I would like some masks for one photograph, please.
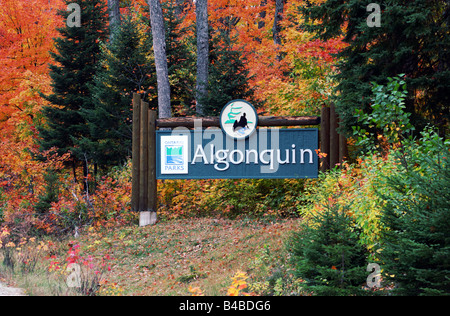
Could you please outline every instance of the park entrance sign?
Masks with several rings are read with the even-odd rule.
[[[148,103],[142,101],[139,94],[134,94],[133,99],[132,195],[131,202],[133,211],[140,211],[140,226],[156,223],[157,195],[157,179],[226,179],[297,178],[317,178],[319,168],[324,171],[337,165],[346,155],[346,140],[342,135],[338,135],[336,130],[338,122],[333,107],[322,107],[321,117],[286,117],[258,116],[254,107],[245,100],[235,100],[225,105],[219,117],[188,118],[184,117],[157,119],[155,111],[149,109]],[[307,128],[279,128],[295,126],[307,126]],[[310,128],[320,124],[320,131],[316,128]]]
[[[318,174],[318,129],[314,128],[302,129],[257,128],[258,122],[258,115],[253,105],[243,100],[234,100],[225,105],[219,118],[220,122],[220,129],[212,127],[205,130],[202,125],[202,119],[197,120],[197,126],[192,130],[182,127],[178,127],[170,131],[156,131],[156,179],[229,179],[258,178],[316,178]]]
[[[250,137],[243,139],[230,137],[219,129],[209,128],[205,130],[158,131],[156,144],[157,152],[157,179],[213,179],[266,178],[316,178],[318,174],[318,129],[273,129],[261,128],[255,131]]]

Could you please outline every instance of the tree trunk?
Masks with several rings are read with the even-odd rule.
[[[76,166],[76,159],[74,158],[72,158],[72,167],[73,177],[74,183],[77,183]]]
[[[284,4],[286,0],[276,0],[276,8],[274,21],[273,30],[273,37],[274,43],[278,46],[282,45],[281,38],[280,34],[281,32],[281,27],[280,22],[281,22],[283,18],[284,8]],[[282,57],[279,53],[277,56],[277,60],[281,61]]]
[[[154,50],[158,90],[158,106],[159,118],[167,118],[171,117],[170,87],[168,73],[168,66],[166,52],[165,30],[164,23],[164,19],[161,5],[159,0],[147,0],[150,8],[152,33],[153,37],[153,50]]]
[[[133,95],[133,113],[132,136],[132,178],[131,207],[132,211],[139,211],[139,199],[140,171],[140,123],[141,101],[141,96],[135,92]]]
[[[261,19],[258,23],[258,29],[261,29],[265,27],[266,23],[265,24],[265,19],[267,14],[265,10],[263,11],[261,11],[259,15]],[[267,5],[267,0],[262,0],[261,5],[261,7],[266,7]]]
[[[108,0],[108,11],[109,15],[110,31],[110,41],[113,41],[113,29],[116,27],[120,25],[121,21],[119,0]]]
[[[83,162],[83,175],[84,179],[83,184],[84,192],[87,194],[89,194],[88,189],[89,191],[88,180],[89,168],[86,153],[84,153],[85,160]]]
[[[209,42],[208,19],[208,4],[207,0],[196,0],[196,10],[197,32],[197,86],[196,84],[197,93],[196,100],[197,98],[196,112],[200,115],[204,115],[204,108],[200,101],[200,97],[206,96],[208,85],[208,76],[209,54]]]

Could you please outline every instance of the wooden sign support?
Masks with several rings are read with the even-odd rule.
[[[132,210],[140,213],[139,226],[155,225],[157,218],[156,213],[157,205],[156,158],[155,134],[156,126],[156,112],[149,109],[149,104],[142,101],[139,94],[133,94],[133,101],[132,160],[132,197],[131,202]]]
[[[336,113],[334,103],[329,107],[322,107],[321,112],[320,143],[321,141],[320,147],[321,153],[325,154],[325,157],[321,158],[321,163],[320,170],[324,172],[335,167],[338,164],[343,162],[348,156],[348,152],[347,139],[342,135],[338,134],[337,130],[339,125],[339,119]]]
[[[324,172],[330,168],[330,126],[329,122],[330,122],[330,107],[322,107],[321,112],[321,116],[320,139],[320,149],[322,154],[325,154],[325,157],[321,158],[320,171]]]
[[[149,109],[149,104],[141,100],[141,95],[134,93],[133,98],[132,157],[132,193],[131,206],[132,210],[140,213],[139,226],[155,225],[157,218],[157,191],[156,168],[156,129],[181,127],[194,128],[199,118],[185,117],[162,119],[157,119],[156,112]],[[323,107],[321,111],[321,117],[275,117],[267,116],[258,118],[258,126],[303,126],[320,125],[320,152],[326,154],[321,160],[320,170],[324,171],[333,168],[347,157],[347,143],[345,137],[336,133],[339,121],[333,104],[329,107]],[[219,117],[201,117],[202,127],[220,126]]]

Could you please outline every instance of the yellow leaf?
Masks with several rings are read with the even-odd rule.
[[[239,292],[236,288],[232,287],[230,287],[227,292],[227,296],[238,296]]]

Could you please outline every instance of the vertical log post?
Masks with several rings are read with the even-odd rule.
[[[345,136],[341,134],[339,134],[339,162],[343,164],[344,160],[348,159],[348,149],[347,140]],[[339,123],[340,125],[340,122]]]
[[[337,121],[337,117],[334,104],[332,103],[330,107],[330,167],[331,169],[335,167],[339,162],[339,136],[337,132],[337,128],[338,126]]]
[[[321,153],[326,154],[326,157],[322,158],[321,161],[320,169],[323,173],[330,168],[330,108],[323,106],[321,110],[321,123],[320,130],[321,142],[320,149]]]
[[[143,212],[141,212],[140,219],[140,226],[153,225],[157,222],[157,191],[156,168],[156,111],[150,110],[148,113],[148,131],[147,135],[148,143],[148,162],[147,185],[147,209]]]
[[[132,211],[139,211],[139,193],[140,171],[140,111],[141,99],[139,94],[135,93],[133,95],[133,122],[132,131],[132,186],[131,207]]]
[[[157,195],[156,166],[156,111],[149,111],[149,104],[141,100],[141,96],[136,93],[133,96],[133,116],[132,139],[132,182],[131,205],[132,211],[139,212],[139,226],[152,225],[156,223]]]
[[[147,194],[148,190],[148,115],[149,107],[148,103],[141,100],[140,131],[140,173],[139,196],[140,194],[139,203],[139,211],[141,212],[140,217],[142,217],[142,212],[146,212],[148,208],[148,198]]]

